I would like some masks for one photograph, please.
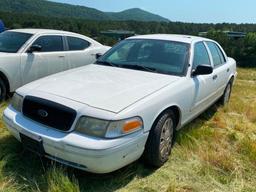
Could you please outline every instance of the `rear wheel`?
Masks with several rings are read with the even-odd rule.
[[[144,158],[146,162],[147,163],[156,167],[161,167],[168,159],[171,152],[172,145],[173,143],[174,133],[176,121],[174,113],[171,111],[166,111],[160,116],[152,128],[149,135],[144,154]]]
[[[0,79],[0,102],[1,102],[6,99],[7,94],[6,87],[2,79]]]
[[[221,104],[224,105],[225,105],[229,102],[232,90],[232,81],[230,81],[226,87],[224,92],[220,100]]]

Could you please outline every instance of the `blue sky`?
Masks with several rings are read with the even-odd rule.
[[[55,0],[53,1],[92,7],[104,11],[111,11],[115,12],[124,10],[130,8],[140,8],[162,16],[174,21],[194,22],[199,23],[220,23],[224,22],[243,23],[256,23],[256,0]]]

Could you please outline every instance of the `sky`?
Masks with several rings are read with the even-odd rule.
[[[172,21],[192,22],[199,23],[220,23],[224,22],[241,23],[256,23],[256,0],[54,0],[52,1],[78,5],[82,5],[98,9],[102,11],[118,12],[126,9],[133,8],[140,8],[145,10],[162,16]]]

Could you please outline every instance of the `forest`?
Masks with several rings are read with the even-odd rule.
[[[198,35],[199,32],[208,32],[207,37],[208,37],[217,41],[223,46],[228,56],[235,58],[239,67],[256,67],[256,24],[233,24],[229,23],[213,24],[199,24],[193,23],[171,22],[152,22],[130,21],[101,21],[89,20],[74,18],[66,18],[41,16],[37,15],[21,13],[6,12],[0,11],[0,17],[5,23],[6,27],[10,29],[17,28],[41,28],[65,30],[80,33],[95,38],[100,42],[107,45],[114,45],[118,40],[105,36],[101,35],[101,31],[106,30],[126,30],[135,31],[136,34],[150,34],[154,33],[177,34]],[[233,31],[246,32],[247,34],[245,38],[235,39],[227,37],[222,31]]]

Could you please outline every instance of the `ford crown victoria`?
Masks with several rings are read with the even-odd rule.
[[[212,40],[198,37],[178,35],[147,35],[132,37],[120,42],[100,58],[96,63],[44,78],[24,86],[16,91],[10,105],[4,112],[4,120],[10,132],[27,148],[43,156],[76,168],[96,173],[105,173],[114,171],[135,161],[142,156],[147,163],[156,167],[160,167],[168,160],[176,131],[192,120],[214,103],[219,100],[224,104],[228,103],[236,73],[236,63],[234,59],[227,57],[224,51],[218,43]]]

